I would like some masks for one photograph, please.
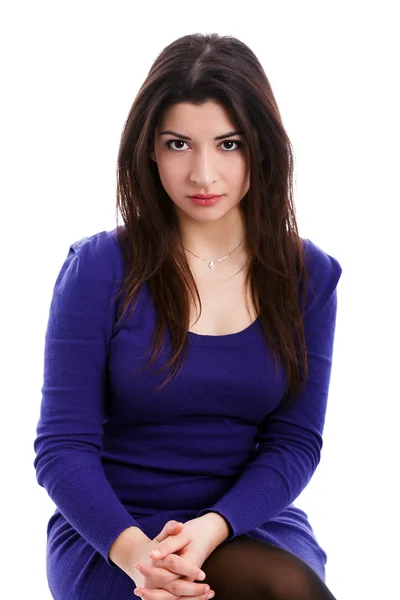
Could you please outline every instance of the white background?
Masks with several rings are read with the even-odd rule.
[[[322,459],[314,477],[296,504],[306,511],[317,536],[328,555],[327,583],[338,600],[399,598],[397,575],[399,552],[398,498],[393,490],[399,473],[396,417],[399,403],[398,242],[399,85],[396,2],[256,2],[146,2],[36,2],[14,2],[1,10],[1,212],[2,350],[1,507],[2,559],[1,598],[50,600],[45,571],[45,529],[54,508],[44,489],[36,485],[33,446],[41,398],[44,335],[53,285],[72,241],[115,226],[116,158],[123,124],[135,96],[157,54],[174,39],[192,32],[233,34],[249,45],[265,68],[295,152],[295,199],[300,233],[339,260],[344,270],[338,288],[338,311],[334,359]]]

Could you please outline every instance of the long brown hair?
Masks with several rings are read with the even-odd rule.
[[[270,84],[258,59],[249,48],[235,37],[196,33],[181,37],[164,48],[153,64],[131,107],[122,133],[117,162],[117,231],[126,271],[120,292],[124,297],[118,316],[120,321],[133,300],[129,314],[135,309],[140,286],[147,282],[156,308],[157,319],[152,341],[151,365],[163,347],[166,326],[170,333],[172,350],[170,358],[160,371],[171,370],[159,389],[168,383],[180,369],[186,353],[190,314],[189,295],[201,302],[197,288],[182,247],[173,203],[162,186],[156,163],[149,156],[153,149],[154,131],[166,108],[184,101],[200,105],[208,100],[214,100],[222,104],[243,132],[250,158],[250,188],[239,205],[244,214],[250,255],[247,279],[264,336],[274,358],[276,370],[280,358],[286,368],[286,386],[284,399],[294,399],[307,379],[308,373],[303,321],[307,280],[302,242],[298,233],[293,202],[293,153]],[[118,209],[122,216],[125,227],[118,226]]]

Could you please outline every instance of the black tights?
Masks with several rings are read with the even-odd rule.
[[[218,546],[205,562],[202,567],[207,577],[202,583],[207,583],[215,593],[215,600],[335,600],[333,595],[315,571],[302,560],[293,554],[271,544],[246,536],[238,536],[228,543]]]

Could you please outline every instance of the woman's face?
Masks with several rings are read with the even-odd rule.
[[[157,163],[160,179],[165,190],[175,206],[179,217],[188,218],[198,221],[207,222],[219,220],[233,210],[239,210],[240,202],[247,192],[250,184],[250,172],[247,147],[243,135],[235,134],[225,138],[224,134],[231,134],[238,129],[227,113],[224,107],[215,101],[210,100],[200,107],[188,102],[182,102],[167,109],[155,131],[154,140],[154,151],[150,156]],[[197,193],[223,195],[217,203],[207,206],[197,206],[189,196]],[[178,134],[191,138],[184,140]],[[224,135],[224,139],[214,139]],[[164,133],[169,130],[175,133]]]

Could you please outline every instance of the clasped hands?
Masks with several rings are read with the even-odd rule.
[[[204,520],[200,517],[187,522],[185,524],[170,520],[151,543],[153,547],[149,553],[148,543],[139,551],[138,558],[134,565],[134,571],[131,575],[137,586],[134,591],[135,595],[140,597],[144,600],[205,600],[215,595],[208,585],[194,582],[205,580],[206,574],[200,569],[208,557],[224,538],[220,534],[216,536],[211,535]]]

